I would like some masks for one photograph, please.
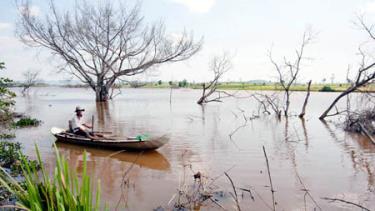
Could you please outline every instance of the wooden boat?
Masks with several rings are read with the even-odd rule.
[[[59,142],[75,144],[80,145],[92,146],[96,147],[112,149],[121,150],[139,151],[152,150],[159,148],[165,144],[169,141],[168,137],[165,135],[160,137],[156,137],[148,139],[149,140],[140,141],[134,138],[130,138],[110,139],[95,140],[85,137],[76,135],[65,130],[57,127],[51,128],[51,133],[56,137]]]

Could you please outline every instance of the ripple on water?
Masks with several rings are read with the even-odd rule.
[[[58,145],[59,149],[77,171],[82,170],[82,154],[85,149],[90,155],[88,168],[92,178],[101,180],[104,200],[116,205],[122,192],[120,186],[123,173],[133,165],[129,180],[128,208],[135,210],[149,210],[168,203],[181,183],[184,170],[186,174],[186,182],[192,182],[192,173],[199,171],[209,177],[219,177],[215,183],[219,188],[230,191],[231,187],[227,178],[222,175],[226,170],[237,186],[245,188],[253,188],[259,195],[255,195],[255,201],[245,197],[240,200],[242,206],[261,210],[268,209],[261,198],[269,204],[271,200],[268,176],[262,146],[265,146],[270,163],[272,179],[276,190],[276,200],[280,209],[289,210],[298,210],[305,207],[298,174],[320,205],[327,210],[340,210],[344,208],[353,208],[339,203],[329,203],[319,198],[326,196],[331,197],[342,197],[346,199],[360,202],[374,210],[375,164],[375,147],[363,136],[346,133],[333,124],[320,122],[317,118],[322,109],[334,93],[312,93],[305,122],[295,117],[279,120],[271,116],[246,121],[243,117],[250,117],[257,113],[257,104],[247,99],[228,99],[223,103],[209,104],[203,107],[196,105],[196,100],[201,93],[197,90],[173,90],[172,104],[169,100],[169,90],[159,89],[124,89],[119,97],[107,104],[93,102],[93,93],[87,89],[49,87],[32,89],[30,97],[17,97],[16,109],[20,112],[24,112],[43,121],[41,127],[17,130],[17,140],[22,143],[27,154],[34,156],[34,142],[38,143],[44,160],[52,170],[54,163],[53,144],[55,140],[49,133],[51,126],[66,127],[68,120],[72,117],[75,106],[80,105],[86,109],[85,115],[90,119],[94,114],[96,129],[110,130],[120,135],[147,133],[154,135],[169,134],[170,142],[156,152],[144,154],[137,158],[138,154],[126,152],[115,154],[111,151],[68,145]],[[300,93],[294,93],[291,110],[299,111],[304,95]],[[231,200],[220,199],[220,203],[233,205]],[[311,209],[314,205],[311,200],[307,200],[307,207]],[[201,208],[215,210],[215,205]],[[228,136],[233,132],[232,139]],[[184,167],[188,163],[189,168]]]

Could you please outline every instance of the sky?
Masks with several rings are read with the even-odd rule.
[[[208,69],[209,59],[226,51],[232,56],[233,67],[221,80],[226,81],[275,80],[277,75],[268,57],[268,51],[272,48],[274,58],[281,62],[284,57],[293,58],[295,50],[299,46],[306,28],[311,28],[317,34],[312,44],[306,47],[305,55],[310,59],[304,61],[298,82],[303,83],[311,79],[315,82],[321,82],[324,78],[328,81],[340,82],[345,81],[348,64],[352,67],[353,73],[360,60],[358,56],[358,46],[364,43],[369,43],[369,37],[354,23],[358,14],[364,14],[369,24],[375,24],[375,0],[231,0],[143,0],[141,11],[147,22],[163,20],[167,29],[167,33],[177,34],[185,30],[193,32],[196,40],[203,37],[204,41],[202,50],[189,60],[177,63],[162,65],[155,71],[137,76],[132,79],[174,81],[185,79],[197,82],[210,80],[212,73]],[[13,0],[0,0],[0,61],[4,61],[7,69],[0,72],[0,76],[6,76],[18,81],[23,79],[22,73],[28,70],[41,72],[40,77],[45,80],[57,80],[70,79],[71,76],[56,71],[58,60],[50,55],[49,50],[26,47],[15,35],[15,31],[18,11]],[[35,0],[31,2],[33,14],[41,18],[48,10],[48,0]],[[55,0],[58,9],[67,10],[74,7],[75,0]],[[119,0],[121,1],[134,3],[134,0]],[[99,2],[106,0],[93,0]]]

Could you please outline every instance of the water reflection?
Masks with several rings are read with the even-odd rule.
[[[104,131],[109,130],[112,125],[112,118],[111,113],[109,107],[109,102],[96,102],[96,112],[97,120],[94,122],[98,124],[93,126],[95,126],[99,129],[97,130]]]
[[[96,102],[96,111],[98,119],[98,123],[100,127],[104,127],[106,124],[106,122],[111,122],[111,114],[110,114],[108,102]]]
[[[89,158],[88,163],[92,163],[87,167],[93,169],[97,168],[102,169],[106,166],[98,166],[98,164],[108,165],[112,165],[114,159],[115,160],[128,163],[134,163],[142,168],[146,168],[155,170],[166,171],[170,170],[170,164],[166,158],[162,154],[157,151],[143,152],[142,155],[138,158],[139,153],[135,152],[130,152],[105,150],[94,148],[83,147],[65,143],[56,142],[56,144],[61,153],[68,159],[71,164],[79,169],[81,168],[80,164],[82,163],[83,159],[82,155],[85,150]],[[116,166],[113,167],[116,168]]]
[[[348,133],[345,132],[345,138],[340,139],[336,133],[334,129],[332,129],[331,125],[325,121],[321,121],[335,142],[345,150],[342,150],[348,154],[351,162],[352,162],[352,166],[355,171],[356,172],[360,171],[365,173],[367,176],[367,186],[369,191],[375,192],[375,170],[373,165],[374,163],[373,155],[365,153],[375,150],[375,147],[368,138],[358,134]],[[348,141],[352,141],[349,145]]]
[[[309,139],[308,135],[305,120],[306,122],[305,118],[300,118],[301,122],[301,124],[303,132],[305,143],[306,149],[305,147],[306,151],[308,151],[309,143]]]

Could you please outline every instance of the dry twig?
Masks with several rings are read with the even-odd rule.
[[[239,204],[237,192],[232,179],[231,178],[225,171],[224,173],[225,175],[229,180],[232,186],[234,194],[234,197],[233,197],[236,203],[237,209],[239,211],[241,211],[240,205]]]
[[[371,210],[359,204],[352,202],[337,198],[322,197],[322,199],[327,200],[331,202],[333,202],[337,201],[341,202],[355,206],[356,206],[362,209],[363,210],[369,211]]]
[[[127,186],[126,177],[132,169],[135,164],[139,158],[143,153],[143,152],[144,151],[140,152],[129,167],[124,173],[122,177],[122,181],[120,187],[121,185],[121,193],[120,198],[116,206],[115,210],[118,210],[118,208],[121,202],[121,200],[123,200],[125,201],[124,203],[126,204],[126,199],[124,191],[125,187],[126,184]]]
[[[298,178],[300,183],[303,187],[303,191],[305,191],[305,195],[307,194],[316,206],[317,208],[318,206],[319,210],[323,210],[321,208],[311,194],[303,182],[298,173],[299,172],[296,172],[297,178]]]
[[[274,193],[276,191],[274,190],[271,176],[269,164],[268,158],[265,150],[265,148],[263,145],[263,150],[266,161],[268,174],[269,178],[270,186],[271,190],[270,190],[272,195],[273,209],[275,211],[276,209],[275,205],[276,205]]]

